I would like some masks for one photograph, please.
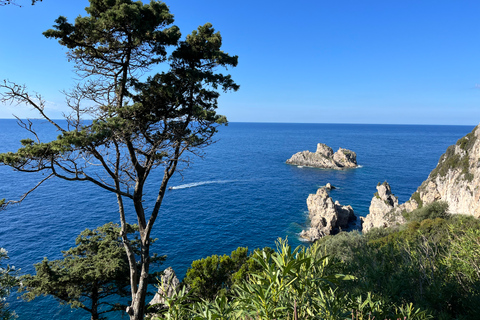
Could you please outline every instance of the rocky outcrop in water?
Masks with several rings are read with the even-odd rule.
[[[164,270],[161,277],[161,281],[160,286],[157,292],[153,298],[149,303],[149,305],[155,305],[160,308],[166,307],[165,302],[165,297],[172,297],[176,293],[177,293],[180,288],[180,282],[175,273],[173,268],[169,267]]]
[[[307,204],[309,212],[310,224],[310,229],[302,231],[300,235],[303,238],[311,242],[315,241],[326,235],[338,233],[342,229],[347,228],[350,222],[356,220],[356,217],[351,206],[342,206],[337,200],[335,203],[329,195],[325,187],[322,187],[317,190],[316,194],[310,194],[307,199]]]
[[[328,182],[325,186],[325,188],[328,190],[332,190],[337,188],[335,187],[329,183]]]
[[[330,169],[338,169],[353,168],[357,167],[356,153],[346,149],[340,148],[337,152],[333,153],[333,149],[324,144],[318,143],[316,152],[304,151],[295,154],[285,163],[300,166],[305,166]]]

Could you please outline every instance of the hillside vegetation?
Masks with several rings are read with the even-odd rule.
[[[246,248],[239,248],[229,256],[213,256],[193,262],[176,295],[167,298],[168,307],[160,310],[151,318],[159,319],[360,319],[477,319],[480,312],[480,221],[471,217],[457,215],[449,217],[446,203],[434,203],[408,214],[408,224],[388,229],[374,229],[365,234],[351,232],[325,237],[308,248],[302,247],[292,249],[285,240],[278,240],[276,250],[266,249],[255,251],[247,257]]]

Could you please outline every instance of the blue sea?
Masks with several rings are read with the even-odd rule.
[[[328,182],[338,188],[330,192],[330,196],[344,205],[351,205],[357,216],[365,216],[378,182],[388,181],[400,202],[406,201],[432,170],[447,147],[472,130],[473,126],[322,124],[236,123],[220,128],[214,144],[203,150],[203,156],[189,155],[189,162],[168,184],[173,189],[167,192],[152,236],[159,239],[153,246],[153,252],[168,255],[164,267],[172,266],[179,277],[183,277],[191,261],[214,254],[228,254],[239,246],[254,248],[274,245],[278,237],[287,238],[293,246],[302,244],[297,234],[308,225],[306,198]],[[89,183],[68,182],[55,179],[48,181],[27,197],[24,202],[0,213],[0,246],[9,251],[10,263],[21,269],[21,273],[34,273],[33,265],[46,257],[51,260],[61,258],[61,251],[74,246],[74,239],[85,228],[95,228],[110,221],[119,222],[115,196]],[[315,151],[318,142],[327,144],[336,151],[340,146],[356,152],[360,168],[340,171],[286,165],[285,161],[294,153],[305,150]],[[50,319],[90,319],[84,310],[73,310],[48,297],[25,302],[13,296],[8,300],[21,320]],[[43,175],[14,172],[9,167],[0,167],[0,198],[17,199],[40,179]],[[0,120],[0,152],[14,151],[18,149],[20,139],[30,137],[26,131],[18,127],[15,120]],[[159,171],[151,176],[146,196],[147,207],[153,200],[162,175]],[[50,131],[51,125],[35,120],[34,125],[46,140],[54,138],[59,133]],[[136,223],[131,205],[128,218],[130,223]]]

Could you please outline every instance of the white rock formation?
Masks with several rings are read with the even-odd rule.
[[[161,279],[161,283],[159,289],[155,295],[149,303],[149,305],[157,305],[165,307],[165,297],[172,297],[179,289],[180,282],[175,273],[173,268],[169,267],[164,270]]]
[[[444,201],[448,203],[449,207],[449,213],[454,214],[464,214],[471,215],[477,218],[480,218],[480,125],[473,129],[473,131],[457,141],[455,145],[450,146],[445,153],[441,156],[436,168],[435,168],[412,196],[412,198],[424,205],[429,204],[435,201]]]
[[[362,231],[366,232],[372,228],[379,228],[392,226],[392,225],[405,223],[405,219],[401,213],[406,208],[405,204],[399,206],[397,197],[392,194],[390,185],[386,182],[385,182],[376,186],[377,191],[371,201],[369,209],[369,214],[364,218],[362,218]]]
[[[391,192],[389,184],[377,186],[378,193],[372,200],[370,207],[370,213],[363,219],[363,232],[367,231],[374,227],[386,227],[405,222],[402,211],[410,212],[422,206],[430,204],[435,201],[443,201],[448,203],[450,214],[465,214],[480,218],[480,126],[476,126],[473,131],[457,141],[455,145],[448,147],[445,153],[441,156],[436,168],[430,174],[408,201],[400,205],[387,194]]]
[[[325,186],[325,188],[328,190],[332,190],[337,188],[335,187],[329,183],[328,182]]]
[[[307,204],[309,212],[310,224],[310,229],[301,231],[300,236],[311,242],[315,241],[326,235],[335,234],[342,228],[347,228],[349,223],[357,219],[351,206],[343,206],[337,201],[334,203],[332,199],[328,194],[325,187],[322,187],[317,190],[316,194],[310,194],[307,199]]]
[[[356,153],[346,149],[340,148],[337,152],[333,153],[333,149],[324,144],[318,143],[316,152],[304,151],[295,154],[285,162],[288,164],[303,166],[307,166],[320,168],[337,169],[354,168],[358,166],[356,160]]]

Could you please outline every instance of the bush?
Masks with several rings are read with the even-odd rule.
[[[378,319],[414,319],[419,320],[431,318],[427,311],[416,308],[410,303],[401,303],[397,305],[385,302],[382,297],[366,292],[358,296],[353,295],[349,289],[354,281],[354,277],[337,273],[338,267],[331,259],[323,254],[325,247],[320,244],[315,244],[308,248],[301,246],[293,250],[286,241],[280,239],[277,243],[277,251],[265,250],[256,250],[250,258],[254,260],[259,268],[254,272],[250,273],[246,280],[234,284],[228,296],[218,295],[211,301],[203,299],[186,305],[184,292],[177,297],[168,300],[171,307],[161,316],[165,319],[256,319],[261,320],[286,319],[327,319],[331,320],[344,319],[371,319],[371,315]],[[344,235],[348,241],[362,235],[354,234],[350,239],[350,235]]]
[[[271,248],[257,249],[249,256],[247,247],[240,247],[232,252],[230,256],[226,255],[220,256],[214,255],[201,259],[192,262],[191,266],[187,271],[186,275],[181,284],[186,285],[190,291],[189,293],[191,298],[199,300],[214,300],[217,296],[221,296],[227,294],[234,284],[243,282],[247,280],[250,274],[260,269],[260,265],[252,258],[256,253],[264,251],[271,253],[275,251]]]
[[[410,212],[404,213],[404,217],[409,221],[422,221],[426,219],[431,219],[440,218],[445,219],[449,217],[448,208],[448,203],[441,201],[436,201],[432,203],[419,208]]]
[[[326,236],[317,241],[316,245],[320,247],[320,251],[326,255],[327,254],[343,262],[347,262],[351,260],[354,256],[354,252],[356,251],[365,244],[365,238],[360,232],[356,231],[346,232],[343,231],[335,235]]]

